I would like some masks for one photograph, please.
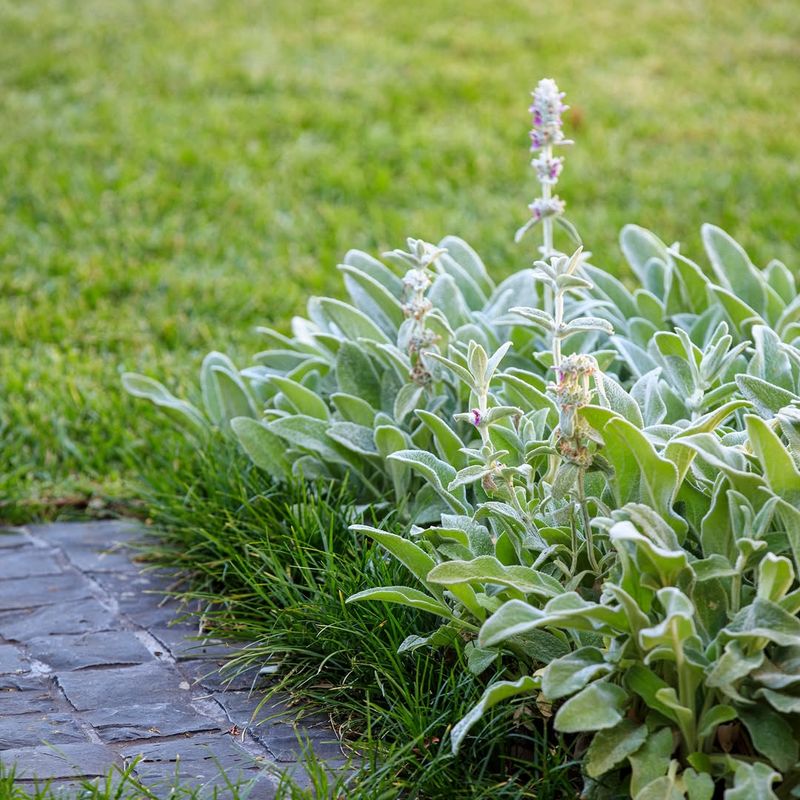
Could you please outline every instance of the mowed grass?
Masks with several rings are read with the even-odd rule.
[[[624,0],[545,2],[322,0],[221,1],[69,0],[0,1],[0,517],[16,519],[57,513],[92,498],[94,506],[135,497],[137,465],[152,449],[171,447],[149,410],[122,395],[120,371],[144,371],[187,393],[207,349],[224,349],[242,363],[260,346],[252,327],[263,322],[283,327],[311,293],[339,291],[336,263],[351,246],[381,252],[411,235],[432,240],[453,232],[474,243],[498,277],[531,261],[533,240],[516,247],[511,240],[535,188],[527,163],[528,93],[541,76],[553,76],[568,93],[571,148],[559,190],[596,261],[614,272],[621,269],[615,238],[624,222],[638,222],[697,253],[699,223],[713,220],[741,239],[759,264],[776,255],[796,267],[800,162],[797,157],[800,16],[795,0],[637,3]]]

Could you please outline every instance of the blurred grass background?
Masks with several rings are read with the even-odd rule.
[[[339,292],[336,262],[352,246],[375,252],[399,245],[409,235],[434,240],[449,232],[471,241],[499,277],[531,261],[532,240],[517,248],[511,240],[536,187],[527,163],[528,94],[540,77],[553,76],[569,96],[568,134],[575,139],[559,190],[597,263],[618,273],[617,232],[625,222],[637,222],[698,255],[700,222],[715,221],[741,240],[759,264],[776,255],[796,269],[799,227],[800,19],[797,1],[583,0],[548,2],[453,0],[401,3],[384,0],[177,0],[171,4],[149,0],[0,0],[0,517],[18,519],[81,506],[91,497],[95,507],[135,496],[136,459],[166,444],[147,409],[122,395],[118,372],[127,369],[151,373],[179,392],[189,392],[205,351],[220,348],[242,361],[260,345],[252,330],[257,323],[284,324],[312,292]]]

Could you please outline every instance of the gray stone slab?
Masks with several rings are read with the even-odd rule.
[[[23,578],[45,575],[52,575],[61,573],[63,569],[56,556],[57,551],[41,548],[31,547],[29,548],[21,548],[5,552],[0,557],[0,579]]]
[[[0,582],[0,611],[32,608],[90,597],[91,591],[88,582],[80,575],[69,572],[61,574],[5,580]]]
[[[166,627],[182,614],[187,614],[188,610],[177,601],[165,595],[164,592],[169,590],[171,583],[159,577],[136,573],[90,573],[90,577],[98,582],[102,588],[115,598],[121,613],[143,627]],[[197,628],[196,624],[190,627]]]
[[[5,750],[37,746],[45,743],[56,744],[87,742],[86,736],[72,716],[65,713],[44,713],[3,716],[4,706],[0,712],[0,751]]]
[[[328,761],[342,758],[342,750],[339,741],[327,725],[317,728],[285,724],[271,725],[268,724],[249,729],[255,739],[264,745],[278,763],[291,763],[302,761],[304,757],[304,749],[311,749],[320,760]]]
[[[265,756],[255,757],[241,746],[227,732],[210,736],[202,734],[194,737],[155,743],[139,743],[119,750],[127,763],[137,757],[141,759],[136,768],[137,776],[149,781],[174,781],[177,774],[182,784],[192,785],[209,784],[224,785],[223,773],[232,782],[242,779],[255,778],[272,762]]]
[[[82,599],[39,608],[13,611],[0,615],[0,635],[9,640],[24,641],[30,638],[53,635],[82,633],[109,629],[116,626],[118,622],[112,613],[95,598]]]
[[[0,716],[4,716],[31,713],[50,713],[66,710],[62,698],[57,693],[53,682],[49,677],[29,674],[0,676]]]
[[[29,670],[29,663],[18,648],[12,645],[0,645],[0,675],[4,675],[23,672]]]
[[[46,675],[28,673],[16,673],[0,675],[0,692],[11,691],[50,691],[54,686],[52,680]]]
[[[208,691],[214,692],[225,691],[251,691],[259,688],[266,680],[265,676],[260,676],[260,668],[256,666],[245,669],[225,669],[226,661],[217,659],[207,660],[206,659],[180,661],[179,670],[190,679],[193,685],[197,685]]]
[[[128,520],[105,520],[86,522],[60,522],[37,525],[26,525],[25,529],[37,539],[66,548],[90,545],[107,549],[116,545],[128,543],[142,537],[144,530],[140,523]]]
[[[19,779],[53,779],[79,777],[95,777],[104,775],[118,760],[111,749],[103,745],[87,743],[57,745],[10,749],[0,752],[0,762],[6,766],[14,765]]]
[[[56,673],[58,682],[70,703],[79,711],[95,710],[111,703],[116,706],[140,704],[144,700],[150,703],[170,703],[184,706],[190,699],[190,683],[175,670],[161,663],[154,663],[128,667]]]
[[[150,633],[164,645],[175,659],[179,661],[184,660],[210,659],[224,657],[230,658],[241,649],[219,640],[198,637],[197,626],[173,625],[171,626],[154,626],[150,628]]]
[[[32,546],[32,541],[26,532],[18,529],[0,529],[0,550]]]
[[[27,644],[28,649],[33,658],[46,664],[56,670],[73,670],[101,666],[141,664],[155,660],[152,655],[132,631],[120,630],[84,634],[51,636],[33,638]]]
[[[0,690],[0,707],[3,717],[38,713],[43,714],[60,712],[64,710],[62,701],[49,692],[33,690],[15,691]]]
[[[104,742],[112,743],[211,731],[222,731],[223,727],[218,722],[199,713],[190,707],[181,707],[167,703],[156,704],[117,706],[87,712],[81,716],[93,727]]]
[[[222,705],[231,722],[240,728],[247,729],[254,738],[266,747],[278,762],[293,762],[302,758],[303,745],[308,743],[321,759],[342,758],[341,747],[325,716],[318,714],[306,714],[299,718],[297,710],[287,707],[288,698],[280,692],[262,704],[263,695],[258,693],[226,691],[213,696]]]
[[[29,526],[28,530],[40,541],[60,547],[73,564],[83,571],[129,571],[137,568],[132,564],[126,545],[130,540],[141,536],[141,527],[133,523],[112,521],[88,523],[57,523],[45,526]]]

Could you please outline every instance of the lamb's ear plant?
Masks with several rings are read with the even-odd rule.
[[[127,374],[124,386],[167,411],[199,448],[216,428],[236,438],[256,466],[278,481],[297,476],[347,482],[360,500],[371,504],[377,523],[355,528],[407,568],[409,585],[371,587],[348,598],[411,606],[439,620],[436,628],[410,632],[400,648],[465,647],[469,669],[488,685],[480,703],[451,730],[455,749],[493,705],[516,696],[535,696],[522,712],[556,728],[583,761],[586,798],[734,799],[800,797],[797,744],[800,727],[800,408],[800,304],[793,272],[777,260],[760,269],[726,232],[706,224],[701,231],[710,271],[645,229],[629,224],[619,237],[633,279],[624,282],[594,264],[581,246],[569,256],[554,247],[553,223],[563,222],[563,203],[552,191],[564,163],[553,149],[567,143],[561,130],[562,94],[552,81],[542,81],[533,96],[535,168],[543,190],[521,235],[541,222],[541,259],[496,285],[474,250],[454,236],[433,245],[416,239],[378,260],[360,251],[349,251],[340,267],[350,302],[312,297],[305,317],[292,320],[290,335],[261,328],[268,346],[242,371],[217,352],[208,356],[201,371],[202,409],[178,398],[150,378]],[[380,530],[388,519],[401,530]]]

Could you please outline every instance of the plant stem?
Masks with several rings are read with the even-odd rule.
[[[596,575],[601,574],[594,549],[592,530],[585,493],[585,469],[581,468],[578,473],[577,484],[578,501],[580,506],[585,530],[584,532],[589,562],[592,569]]]

